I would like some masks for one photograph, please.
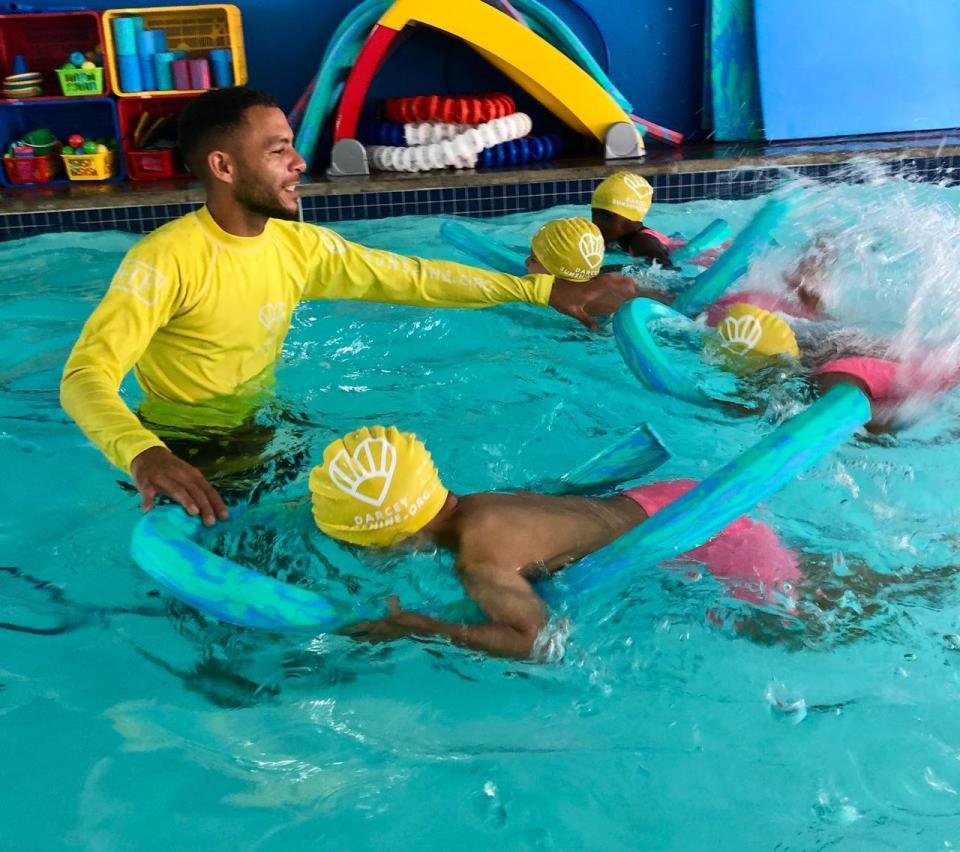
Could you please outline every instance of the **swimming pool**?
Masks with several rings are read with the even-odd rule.
[[[853,441],[765,504],[758,514],[811,560],[836,607],[811,613],[807,626],[743,610],[706,574],[676,567],[646,574],[577,604],[562,662],[540,665],[497,661],[438,644],[357,645],[341,637],[277,637],[210,623],[170,601],[129,561],[128,544],[138,503],[59,409],[56,383],[68,349],[132,237],[118,232],[43,236],[0,245],[3,518],[3,562],[16,568],[0,572],[2,744],[8,780],[0,796],[9,848],[490,848],[850,848],[951,848],[960,842],[960,740],[953,707],[960,692],[957,554],[960,394],[952,393],[896,439]],[[459,491],[537,485],[571,469],[644,419],[653,422],[676,457],[654,477],[702,476],[766,433],[792,406],[780,398],[759,421],[736,419],[649,394],[626,372],[608,330],[591,336],[564,318],[529,308],[433,312],[367,304],[311,303],[298,309],[277,378],[282,410],[278,439],[316,459],[331,437],[368,422],[395,423],[424,437],[448,485]],[[878,178],[863,186],[827,186],[810,193],[754,276],[769,277],[822,222],[842,234],[850,248],[838,270],[838,315],[884,334],[910,323],[913,336],[940,343],[951,338],[960,301],[952,277],[960,191]],[[460,597],[448,563],[429,554],[362,558],[314,535],[303,506],[273,531],[226,527],[221,547],[341,594],[374,598],[397,591],[405,602]],[[438,238],[440,218],[345,223],[345,237],[396,251],[457,258]],[[655,208],[651,226],[690,234],[720,215],[737,231],[758,207],[759,201],[693,203]],[[552,216],[581,211],[568,207],[477,224],[515,241]],[[278,498],[304,494],[307,465]]]

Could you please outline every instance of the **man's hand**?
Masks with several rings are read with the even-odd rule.
[[[637,297],[640,293],[636,280],[618,273],[606,273],[597,276],[589,281],[581,283],[555,278],[548,304],[559,312],[572,317],[593,331],[597,330],[597,325],[593,317],[613,314],[625,302]]]
[[[131,464],[131,475],[142,498],[141,507],[143,511],[148,511],[153,507],[156,496],[161,495],[167,496],[177,502],[192,516],[200,515],[205,525],[212,526],[216,519],[226,520],[229,516],[226,506],[218,493],[198,469],[177,457],[165,447],[155,445],[136,456]]]

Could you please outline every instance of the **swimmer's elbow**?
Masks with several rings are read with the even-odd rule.
[[[534,619],[533,618],[503,626],[508,631],[507,642],[510,649],[510,655],[520,659],[528,659],[533,655],[539,635],[546,625],[545,619],[541,618]]]

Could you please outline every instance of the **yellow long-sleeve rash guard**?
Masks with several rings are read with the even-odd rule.
[[[352,299],[431,307],[483,307],[506,302],[548,303],[553,277],[545,275],[515,277],[448,262],[405,257],[352,244],[330,230],[306,224],[269,220],[261,236],[239,238],[220,229],[206,208],[166,224],[134,246],[124,258],[104,298],[87,321],[65,367],[61,384],[61,405],[113,464],[128,472],[133,459],[144,450],[164,443],[144,426],[119,397],[119,386],[132,367],[148,398],[175,403],[195,403],[230,395],[277,360],[296,304],[303,299]]]

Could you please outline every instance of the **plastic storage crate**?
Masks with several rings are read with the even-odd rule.
[[[145,29],[165,31],[168,51],[184,50],[190,59],[205,58],[210,50],[220,48],[230,49],[232,53],[233,85],[244,85],[248,80],[240,10],[234,5],[216,4],[208,5],[112,9],[104,12],[103,24],[105,59],[113,85],[113,90],[119,97],[142,97],[146,95],[168,96],[201,93],[202,89],[150,90],[127,92],[122,89],[118,72],[117,48],[114,36],[113,21],[120,17],[133,16],[142,17]]]
[[[31,130],[39,128],[48,128],[64,145],[71,134],[79,133],[87,137],[120,138],[115,102],[108,98],[84,98],[50,102],[0,102],[0,148],[5,153],[10,143],[18,139]],[[114,181],[121,179],[125,173],[122,158],[118,158],[114,175],[107,179]],[[6,167],[0,174],[0,179],[6,185],[24,185],[10,181]],[[61,174],[44,185],[69,183],[69,178]]]
[[[113,151],[107,153],[62,155],[68,179],[72,181],[102,181],[110,179],[114,174],[118,157]]]
[[[180,96],[141,98],[124,98],[119,100],[117,105],[123,152],[125,156],[128,176],[135,181],[144,181],[187,176],[179,151],[175,149],[143,150],[133,146],[135,132],[143,114],[149,115],[142,126],[145,131],[160,118],[175,120],[183,110],[196,96]]]
[[[48,183],[63,174],[63,164],[59,154],[22,158],[11,158],[3,157],[4,174],[8,183],[14,186],[30,185]]]
[[[63,12],[30,14],[0,15],[0,79],[12,73],[15,55],[23,55],[30,70],[43,73],[43,95],[24,99],[22,103],[35,103],[64,97],[57,71],[68,60],[71,53],[76,51],[85,52],[99,45],[104,45],[100,17],[97,12]],[[103,92],[109,88],[109,73],[105,68],[101,73],[105,74]],[[0,97],[0,103],[12,101]],[[83,93],[93,97],[97,93]]]
[[[94,96],[104,94],[103,68],[96,68],[88,69],[76,68],[74,69],[58,69],[56,72],[59,79],[63,95],[67,97]]]

